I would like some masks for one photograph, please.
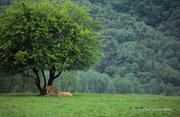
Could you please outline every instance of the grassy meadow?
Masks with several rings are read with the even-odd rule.
[[[28,94],[24,93],[24,94],[17,93],[13,94],[13,93],[6,94],[0,93],[0,117],[180,117],[180,97],[171,97],[151,95],[126,94],[122,95],[118,94],[73,94],[73,97],[55,97],[57,96],[43,97],[37,96],[37,94]]]

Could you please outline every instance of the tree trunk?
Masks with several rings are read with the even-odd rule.
[[[54,79],[52,78],[51,77],[48,81],[48,86],[52,86]]]
[[[39,96],[45,96],[46,94],[46,89],[42,90],[41,89]]]
[[[50,70],[50,74],[49,77],[50,77],[48,81],[48,86],[52,86],[54,79],[55,79],[60,76],[60,75],[62,72],[61,70],[56,76],[55,74],[55,70],[53,69],[54,70]]]
[[[39,71],[37,69],[33,68],[32,69],[33,71],[36,76],[35,83],[35,84],[37,87],[40,93],[39,95],[42,96],[46,95],[46,85],[47,87],[46,81],[46,79],[43,68],[42,71],[44,82],[43,89],[40,84],[41,84],[39,73]],[[59,72],[56,76],[55,73],[56,72],[55,69],[56,68],[50,70],[49,78],[50,77],[48,81],[48,86],[52,86],[54,79],[56,79],[59,75],[60,77],[61,72]]]
[[[35,85],[36,85],[40,93],[39,95],[43,96],[43,95],[47,94],[46,93],[45,89],[42,89],[40,84],[41,82],[40,83],[39,71],[37,69],[33,68],[32,69],[32,70],[34,73],[36,77],[35,81]]]

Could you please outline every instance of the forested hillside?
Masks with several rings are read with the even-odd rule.
[[[166,93],[168,96],[168,93],[173,93],[178,94],[179,87],[180,83],[180,20],[180,1],[176,0],[110,0],[83,0],[79,3],[86,6],[91,9],[91,13],[93,17],[99,20],[103,23],[105,29],[103,33],[106,37],[106,46],[104,49],[105,56],[102,60],[101,64],[95,68],[100,73],[107,73],[114,85],[115,91],[117,93],[150,93],[157,94]]]
[[[174,95],[180,95],[180,0],[73,0],[73,2],[81,6],[85,6],[92,11],[90,11],[95,20],[99,20],[102,22],[104,29],[102,33],[104,35],[104,39],[103,43],[106,45],[103,49],[105,55],[102,59],[100,65],[95,66],[91,69],[85,72],[77,72],[79,73],[71,72],[73,75],[73,83],[68,81],[74,88],[67,86],[65,87],[70,87],[69,90],[75,89],[79,92],[94,93],[146,93],[151,94]],[[0,5],[8,5],[10,0],[1,0]],[[62,80],[58,80],[55,84],[59,86],[57,82],[62,82]]]

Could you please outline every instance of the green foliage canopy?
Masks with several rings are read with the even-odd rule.
[[[22,1],[20,2],[14,2],[14,4],[8,8],[4,9],[0,16],[0,71],[6,72],[10,72],[14,73],[21,72],[27,70],[31,68],[42,69],[50,69],[54,67],[59,71],[74,69],[84,69],[90,67],[93,63],[98,63],[102,55],[101,49],[102,45],[99,39],[101,34],[97,32],[102,29],[102,28],[99,22],[95,21],[90,16],[88,8],[76,6],[72,2],[66,1],[59,3],[46,1],[44,2],[38,2]]]

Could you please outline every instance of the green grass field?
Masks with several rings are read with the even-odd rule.
[[[0,94],[0,117],[180,117],[180,97],[168,97],[164,96],[146,95],[131,94],[127,95],[109,94],[73,94],[73,97],[55,97],[57,96],[43,97],[37,96],[37,94],[19,94]]]

